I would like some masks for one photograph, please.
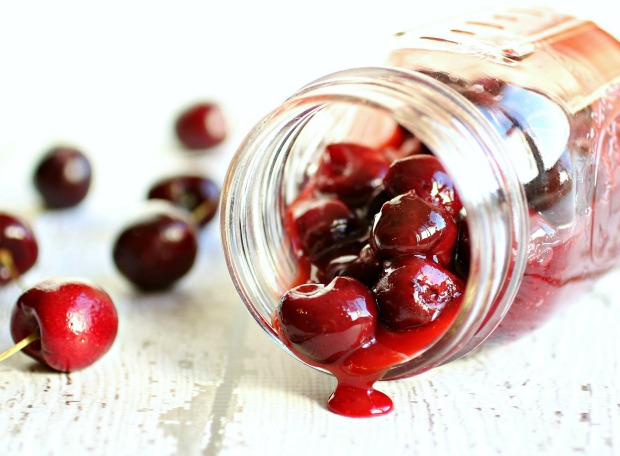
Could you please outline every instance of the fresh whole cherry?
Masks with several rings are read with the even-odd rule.
[[[429,323],[435,320],[446,306],[451,305],[463,294],[464,286],[458,278],[434,262],[414,256],[394,260],[384,272],[373,290],[379,309],[379,321],[393,330],[404,330]]]
[[[321,192],[335,196],[347,204],[354,207],[365,203],[373,194],[376,188],[380,186],[389,166],[389,162],[382,153],[378,150],[355,144],[346,143],[328,144],[316,173],[316,188]]]
[[[391,165],[384,179],[385,188],[393,197],[412,190],[420,197],[426,201],[447,210],[454,216],[458,214],[462,206],[459,196],[454,187],[452,180],[445,171],[439,160],[433,155],[418,154],[394,161]]]
[[[86,197],[91,183],[92,171],[88,158],[79,150],[69,147],[54,147],[43,156],[34,173],[34,184],[43,199],[46,206],[51,209],[74,207]]]
[[[111,347],[117,334],[118,324],[117,312],[111,299],[105,291],[96,285],[83,280],[56,278],[46,280],[25,291],[18,299],[13,309],[11,319],[11,334],[17,345],[0,356],[0,361],[19,350],[53,369],[64,372],[71,372],[91,365],[105,354]]]
[[[220,191],[218,186],[210,179],[206,177],[198,175],[177,175],[171,177],[165,178],[158,181],[152,186],[148,192],[148,199],[161,199],[169,201],[176,205],[185,209],[190,212],[192,217],[199,227],[205,226],[216,214],[219,201]]]
[[[385,203],[377,216],[372,227],[369,240],[375,254],[381,259],[387,259],[410,255],[422,255],[435,256],[442,265],[450,265],[457,234],[456,225],[451,215],[442,209],[429,203],[418,196],[413,191],[398,196]]]
[[[16,279],[30,269],[36,262],[38,255],[38,244],[31,228],[25,221],[11,214],[4,212],[0,212],[0,285],[4,285]]]
[[[186,213],[168,203],[148,212],[142,217],[126,226],[115,240],[113,248],[113,260],[119,271],[130,281],[139,288],[145,291],[155,291],[169,288],[192,268],[198,251],[197,235],[195,226]]]
[[[337,277],[327,285],[317,284],[304,284],[287,291],[281,298],[277,311],[277,317],[280,329],[284,336],[297,351],[314,361],[327,364],[336,361],[351,352],[371,342],[374,338],[377,321],[377,307],[373,295],[365,285],[355,279],[347,277]]]
[[[201,102],[193,105],[185,109],[176,120],[175,127],[176,134],[179,140],[187,149],[194,150],[198,150],[211,148],[221,143],[226,138],[227,132],[227,127],[224,115],[219,105],[212,102]]]

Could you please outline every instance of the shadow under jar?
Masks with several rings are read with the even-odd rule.
[[[597,277],[617,264],[620,256],[620,92],[620,43],[593,23],[545,9],[500,9],[395,35],[394,46],[384,66],[349,69],[309,83],[261,121],[242,143],[231,165],[223,190],[222,231],[226,258],[236,288],[254,318],[279,346],[305,363],[336,376],[339,384],[327,403],[330,410],[348,416],[374,416],[391,411],[392,401],[372,387],[377,380],[391,380],[412,376],[465,355],[480,345],[504,343],[535,329]],[[434,315],[431,322],[397,331],[377,319],[370,338],[328,360],[314,359],[285,337],[277,315],[282,295],[299,284],[320,282],[320,264],[299,245],[299,233],[291,228],[291,209],[310,194],[315,198],[317,176],[326,152],[335,144],[370,144],[377,152],[393,158],[393,145],[376,139],[391,124],[403,134],[396,147],[402,151],[407,140],[421,141],[423,153],[434,155],[450,177],[463,207],[453,216],[459,230],[455,256],[459,266],[449,266],[465,285],[455,304]],[[346,203],[361,225],[356,232],[358,253],[372,232],[372,215],[386,205],[367,200],[363,211]],[[381,269],[394,269],[395,258],[377,258]],[[411,255],[437,262],[436,256]]]

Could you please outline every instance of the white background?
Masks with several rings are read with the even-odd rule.
[[[280,352],[257,328],[234,293],[223,264],[216,223],[202,234],[200,262],[172,293],[154,296],[139,296],[116,272],[110,260],[111,242],[119,227],[140,209],[148,186],[159,176],[184,169],[201,170],[220,182],[235,148],[254,123],[302,85],[327,73],[355,66],[380,64],[389,34],[495,2],[345,1],[64,1],[0,0],[0,210],[12,210],[31,221],[40,240],[41,254],[38,264],[24,279],[28,284],[51,275],[83,275],[102,284],[115,298],[121,319],[119,338],[112,351],[94,367],[71,375],[51,373],[19,355],[0,365],[0,454],[254,454],[267,447],[275,454],[512,454],[620,454],[620,402],[618,388],[618,300],[613,293],[614,275],[602,282],[597,292],[584,299],[538,333],[511,346],[464,360],[416,378],[381,386],[395,399],[396,412],[379,420],[346,420],[326,412],[323,403],[333,385],[332,378],[311,370]],[[95,168],[95,182],[87,200],[77,209],[52,213],[42,210],[31,183],[32,169],[43,150],[59,142],[74,143],[88,154]],[[188,104],[206,98],[222,103],[231,133],[225,144],[204,155],[187,155],[175,141],[171,128],[178,111]],[[591,17],[620,37],[613,2],[547,2],[563,10]],[[12,284],[0,292],[0,350],[11,343],[8,328],[10,307],[20,290]]]

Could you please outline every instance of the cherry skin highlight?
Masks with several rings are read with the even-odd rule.
[[[204,102],[195,104],[189,107],[182,112],[177,119],[175,125],[175,130],[178,140],[189,150],[199,150],[212,148],[223,142],[227,135],[227,128],[226,121],[221,109],[218,104],[211,102]]]
[[[24,353],[55,370],[69,372],[81,369],[91,365],[103,356],[111,347],[116,337],[118,326],[118,321],[116,309],[109,295],[102,289],[96,285],[83,280],[60,278],[44,280],[23,293],[18,299],[11,316],[11,334],[16,343],[35,333],[40,335],[39,339],[21,349]]]
[[[381,270],[381,264],[374,254],[369,244],[366,244],[358,254],[342,255],[331,260],[320,272],[320,277],[322,281],[328,282],[339,276],[353,277],[371,288],[378,280]]]
[[[159,180],[149,189],[147,197],[150,199],[161,199],[169,201],[178,206],[190,212],[197,225],[202,227],[212,220],[216,213],[218,208],[220,193],[219,187],[210,179],[206,177],[198,175],[177,175]]]
[[[46,206],[52,209],[69,208],[77,205],[85,198],[90,188],[92,173],[91,165],[87,157],[80,151],[74,148],[66,147],[56,147],[47,152],[38,164],[34,174],[34,183]]]
[[[372,227],[369,240],[374,252],[379,258],[387,259],[410,255],[435,255],[440,263],[445,265],[450,264],[457,235],[456,224],[449,213],[425,201],[414,193],[410,192],[398,196],[385,203],[377,216]]]
[[[352,207],[365,203],[373,194],[376,188],[380,186],[389,166],[388,160],[378,150],[354,144],[340,143],[327,146],[316,174],[316,186],[319,191],[333,195]]]
[[[329,198],[318,198],[298,201],[289,210],[304,253],[310,259],[317,260],[351,242],[360,234],[360,224],[354,213],[340,200]]]
[[[395,161],[391,165],[384,179],[385,188],[391,195],[396,196],[411,191],[426,201],[448,211],[455,217],[463,206],[455,189],[452,181],[437,158],[432,155],[419,154]]]
[[[432,322],[438,317],[445,307],[452,303],[464,293],[464,284],[452,274],[434,262],[412,256],[394,260],[384,272],[373,291],[379,307],[379,318],[382,323],[394,330],[405,330]]]
[[[142,291],[155,291],[167,289],[184,276],[193,266],[198,250],[197,232],[194,225],[184,213],[170,205],[148,213],[144,217],[133,222],[124,228],[115,241],[113,248],[113,259],[117,269],[131,282]]]
[[[455,248],[455,255],[453,267],[456,274],[466,280],[469,274],[471,257],[471,243],[469,235],[469,230],[465,217],[457,222],[458,230],[457,240]]]
[[[23,220],[14,215],[4,212],[0,212],[0,286],[8,283],[25,273],[35,264],[38,257],[38,244],[32,228]]]
[[[366,286],[353,278],[339,276],[327,285],[317,284],[304,284],[287,291],[281,298],[277,312],[277,316],[281,330],[293,347],[305,356],[320,363],[331,363],[341,358],[352,351],[371,342],[374,336],[377,320],[377,308],[374,297]]]

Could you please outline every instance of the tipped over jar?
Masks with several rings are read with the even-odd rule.
[[[327,403],[331,411],[350,416],[381,415],[393,409],[390,399],[372,387],[377,380],[391,380],[415,375],[465,355],[481,344],[502,344],[538,327],[596,278],[617,264],[620,252],[620,43],[593,23],[546,9],[498,9],[394,35],[394,47],[383,66],[349,69],[309,83],[261,121],[245,139],[232,162],[223,191],[222,232],[228,265],[237,290],[253,317],[278,345],[305,363],[335,375],[339,384]]]

